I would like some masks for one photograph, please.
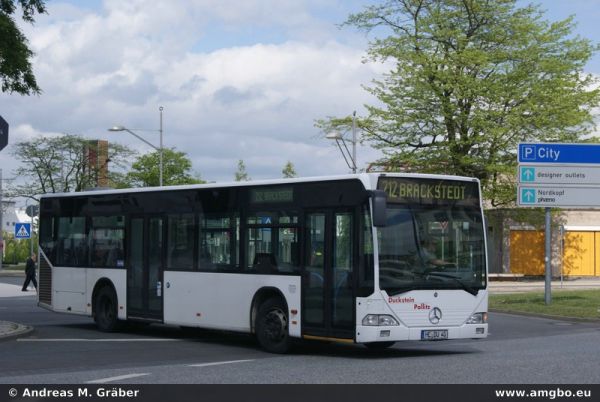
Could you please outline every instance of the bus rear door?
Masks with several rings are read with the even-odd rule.
[[[151,216],[149,217],[132,217],[130,225],[129,246],[129,260],[127,280],[127,312],[128,318],[139,318],[163,322],[163,244],[164,222],[162,217]]]

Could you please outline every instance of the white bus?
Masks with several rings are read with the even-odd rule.
[[[113,331],[126,320],[252,333],[264,349],[277,353],[287,352],[292,338],[318,339],[358,343],[374,348],[386,348],[401,340],[437,340],[486,337],[488,301],[485,234],[479,182],[472,178],[434,175],[372,173],[341,176],[102,191],[43,195],[40,205],[39,305],[52,311],[92,316],[101,331]]]

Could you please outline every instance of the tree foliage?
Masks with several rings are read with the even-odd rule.
[[[205,183],[201,179],[193,176],[191,172],[192,167],[192,163],[185,153],[164,147],[163,152],[163,185],[180,185]],[[127,187],[147,187],[160,185],[160,154],[158,150],[154,152],[142,155],[132,164],[131,169],[124,178]]]
[[[246,167],[244,161],[240,159],[238,162],[237,166],[237,170],[235,173],[234,178],[235,176],[235,181],[250,181],[251,179],[248,174],[246,170]]]
[[[96,186],[99,173],[105,166],[98,166],[89,159],[93,156],[85,151],[90,145],[90,140],[76,135],[68,134],[56,137],[50,137],[38,136],[32,140],[15,143],[12,154],[22,164],[14,172],[18,179],[15,184],[11,184],[7,192],[8,197],[26,197],[37,199],[37,195],[48,193],[80,191]],[[111,167],[123,168],[134,152],[124,146],[112,143],[108,147],[108,159]],[[109,182],[112,179],[109,168]]]
[[[600,103],[600,91],[592,88],[596,81],[591,75],[582,73],[584,66],[598,46],[573,34],[573,18],[551,23],[543,19],[543,13],[536,5],[518,8],[515,0],[390,0],[380,5],[369,6],[363,12],[349,16],[345,24],[364,30],[389,33],[386,37],[375,39],[369,45],[368,60],[390,63],[394,68],[366,89],[379,101],[374,105],[366,105],[368,115],[357,122],[364,139],[383,151],[385,158],[378,163],[387,169],[475,176],[481,179],[485,196],[495,206],[513,204],[515,197],[516,146],[519,142],[530,141],[555,142],[580,142],[593,126],[591,110]],[[331,117],[316,123],[324,131],[348,129],[351,117],[337,118]]]
[[[32,236],[29,240],[23,239],[15,239],[13,232],[5,232],[3,234],[3,238],[5,245],[3,260],[3,263],[7,263],[16,264],[25,262],[31,254],[31,242],[33,242],[33,249],[35,253],[37,251],[38,237],[36,232],[32,231]]]
[[[294,166],[291,161],[288,161],[284,167],[283,166],[282,172],[283,178],[294,178],[298,176]]]
[[[0,0],[0,77],[2,92],[15,92],[24,95],[39,94],[41,91],[37,84],[30,61],[34,54],[29,48],[27,39],[18,27],[12,16],[15,12],[18,4],[22,10],[22,17],[26,22],[33,23],[35,13],[46,13],[45,0]]]

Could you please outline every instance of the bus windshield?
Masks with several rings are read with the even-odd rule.
[[[380,288],[393,295],[416,289],[461,289],[476,295],[479,289],[484,289],[486,285],[486,274],[483,226],[480,209],[468,206],[457,206],[391,205],[387,208],[387,227],[378,228],[379,262],[379,270]]]

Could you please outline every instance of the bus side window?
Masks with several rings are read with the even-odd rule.
[[[199,227],[200,232],[199,237],[199,270],[202,271],[221,269],[230,271],[238,268],[238,262],[236,259],[237,244],[239,241],[239,218],[232,219],[229,215],[222,214],[218,215],[213,214],[204,216]]]
[[[259,273],[275,273],[277,270],[277,262],[275,256],[271,253],[256,253],[254,259],[253,268]]]

